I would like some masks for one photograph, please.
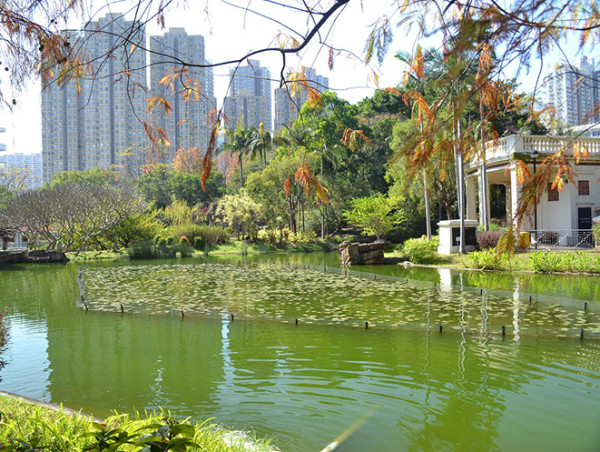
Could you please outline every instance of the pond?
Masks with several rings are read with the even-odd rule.
[[[350,273],[336,269],[336,254],[294,254],[144,262],[94,263],[83,265],[84,301],[79,303],[78,265],[33,265],[0,269],[1,307],[10,305],[10,342],[1,356],[8,362],[0,372],[0,389],[106,416],[113,409],[124,411],[162,407],[181,417],[212,418],[223,425],[272,437],[280,450],[320,450],[345,432],[350,434],[341,451],[384,450],[597,450],[600,446],[600,361],[598,277],[515,275],[451,272],[394,266],[363,268]],[[584,340],[579,340],[580,328],[585,330]]]

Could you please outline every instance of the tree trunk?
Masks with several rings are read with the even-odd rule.
[[[242,159],[241,154],[240,155],[239,161],[240,171],[240,188],[243,188],[244,186],[244,175]]]
[[[456,106],[454,109],[453,128],[454,148],[456,163],[457,183],[458,205],[460,225],[460,233],[459,254],[465,254],[465,228],[464,195],[464,157],[459,142],[461,133],[460,126],[460,119],[456,117]]]
[[[480,179],[481,189],[481,201],[482,223],[485,231],[489,231],[489,203],[487,183],[487,179],[486,160],[484,139],[485,137],[483,125],[484,114],[483,107],[483,99],[480,97],[480,120],[481,124],[480,129],[481,147],[482,145],[481,158],[481,175]]]
[[[431,225],[430,214],[429,197],[427,183],[427,175],[425,171],[426,170],[423,171],[424,187],[425,208],[426,212],[426,229],[427,241],[431,241]]]

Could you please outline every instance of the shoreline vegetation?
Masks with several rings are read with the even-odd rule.
[[[596,275],[600,273],[600,250],[593,249],[582,251],[564,250],[544,250],[524,252],[517,252],[511,256],[505,253],[498,253],[493,249],[474,252],[463,255],[457,254],[446,256],[440,256],[434,252],[429,254],[426,259],[419,255],[408,255],[400,246],[399,249],[384,253],[387,261],[407,261],[412,265],[425,267],[448,268],[459,270],[489,270],[511,272],[546,273],[567,273]],[[239,240],[233,240],[227,243],[211,245],[202,250],[192,250],[185,257],[199,257],[211,255],[248,255],[278,253],[337,251],[337,242],[324,240],[303,243],[296,245],[277,246],[261,243],[250,243]],[[91,251],[75,253],[67,253],[67,257],[74,262],[93,260],[112,260],[125,259],[129,257],[127,250],[116,251]],[[182,254],[174,253],[172,257]]]
[[[172,419],[169,412],[135,413],[131,415],[115,413],[103,421],[90,415],[59,406],[0,391],[0,449],[10,451],[45,449],[60,452],[84,450],[93,451],[116,450],[128,451],[149,450],[200,450],[208,452],[262,452],[278,450],[268,441],[244,432],[226,430],[209,419],[201,423],[195,422],[188,419],[180,420]]]

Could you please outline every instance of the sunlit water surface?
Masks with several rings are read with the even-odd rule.
[[[210,418],[231,428],[255,431],[260,436],[270,436],[281,450],[319,450],[346,431],[353,432],[339,450],[497,450],[600,451],[600,341],[594,336],[600,310],[597,277],[506,277],[493,280],[488,275],[390,267],[367,268],[363,278],[332,270],[336,256],[310,255],[213,258],[208,264],[199,259],[144,263],[108,263],[84,265],[85,304],[78,305],[77,265],[35,265],[0,269],[1,307],[9,306],[10,342],[0,356],[8,363],[0,372],[0,389],[106,416],[113,408],[122,411],[164,408],[181,417]],[[582,325],[587,333],[583,341],[578,338]]]

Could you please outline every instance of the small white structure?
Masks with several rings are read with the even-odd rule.
[[[438,247],[438,254],[445,255],[457,253],[460,251],[460,220],[457,219],[441,221],[438,223],[439,229],[439,239],[440,243]],[[476,233],[478,224],[478,220],[465,220],[465,251],[469,252],[475,250],[477,245],[476,240]]]
[[[470,161],[466,166],[466,196],[467,218],[476,218],[483,223],[483,215],[480,201],[485,190],[490,201],[487,214],[498,222],[508,224],[512,222],[520,199],[521,189],[518,179],[518,166],[515,160],[520,160],[526,164],[529,171],[533,172],[534,161],[539,171],[546,157],[562,149],[572,160],[575,176],[575,184],[569,181],[565,185],[562,191],[552,190],[550,185],[546,187],[535,211],[530,213],[523,219],[520,229],[533,232],[533,238],[537,237],[538,243],[544,245],[592,245],[592,219],[600,214],[600,137],[574,138],[569,137],[513,135],[486,143],[486,166],[487,184],[483,188],[481,160]],[[586,159],[582,157],[577,164],[573,159],[573,149],[575,144],[588,155]]]

